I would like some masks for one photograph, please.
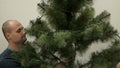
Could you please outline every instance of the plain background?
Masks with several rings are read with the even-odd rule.
[[[4,37],[2,33],[1,27],[3,23],[4,22],[9,19],[16,19],[22,23],[24,27],[27,27],[29,25],[29,21],[34,19],[39,16],[40,16],[37,11],[37,3],[41,2],[39,1],[41,0],[0,0],[0,53],[8,46],[7,42]],[[100,14],[102,11],[106,10],[111,13],[111,23],[114,27],[114,28],[118,30],[119,34],[120,32],[120,24],[119,26],[120,18],[120,6],[119,8],[120,4],[120,0],[94,0],[94,4],[93,7],[95,7],[96,15]],[[76,57],[76,59],[78,58],[78,60],[86,60],[86,61],[90,59],[86,59],[90,54],[91,53],[97,50],[103,49],[108,47],[106,46],[108,45],[100,43],[96,43],[90,47],[86,53],[86,54],[83,55],[86,57],[82,58],[83,57]]]

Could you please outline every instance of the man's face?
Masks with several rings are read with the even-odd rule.
[[[26,40],[26,36],[25,33],[24,28],[19,22],[15,21],[12,23],[10,23],[11,29],[11,33],[9,35],[9,41],[15,43],[19,44],[23,44]]]

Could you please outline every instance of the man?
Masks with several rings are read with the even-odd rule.
[[[8,47],[0,56],[0,68],[21,68],[21,64],[17,62],[14,58],[12,58],[11,54],[14,52],[18,52],[19,51],[24,47],[24,43],[26,40],[26,38],[24,28],[17,20],[7,20],[4,24],[3,22],[2,30],[5,37],[8,42]]]

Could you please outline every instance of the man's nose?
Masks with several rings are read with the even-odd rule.
[[[23,31],[24,36],[26,33],[24,28]]]

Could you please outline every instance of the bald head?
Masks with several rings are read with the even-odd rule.
[[[2,30],[5,37],[7,39],[5,34],[7,33],[11,33],[12,29],[12,25],[15,23],[20,23],[16,20],[8,20],[4,22],[2,26]]]

